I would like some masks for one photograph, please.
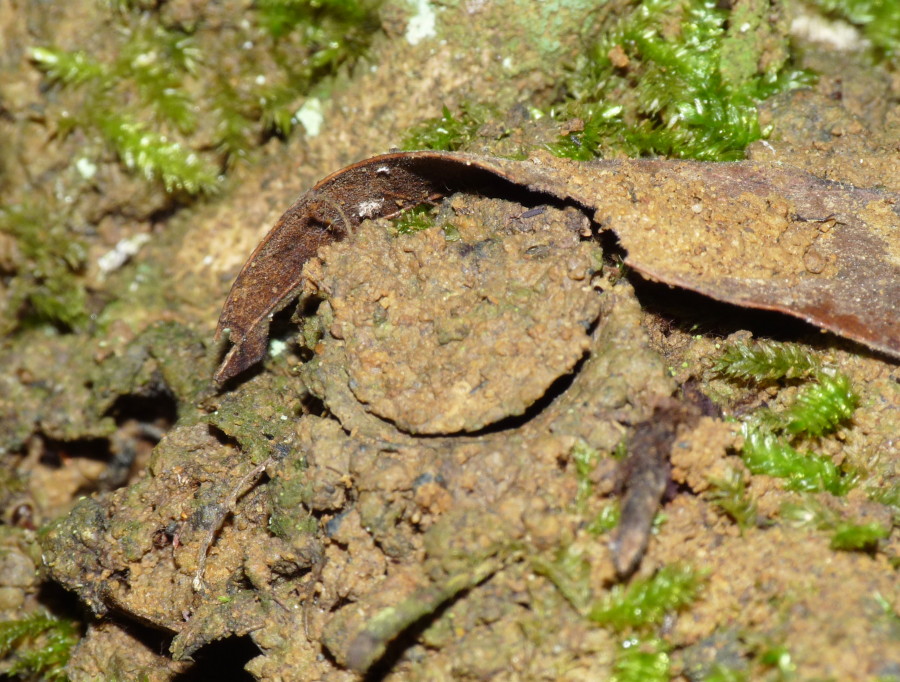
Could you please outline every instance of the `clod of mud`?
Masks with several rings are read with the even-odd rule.
[[[573,207],[562,211],[548,207],[534,218],[518,219],[523,207],[512,202],[457,198],[434,221],[441,226],[418,234],[391,237],[384,224],[371,224],[350,239],[322,249],[306,271],[308,295],[327,298],[328,333],[344,359],[334,363],[347,368],[347,382],[355,397],[373,414],[410,433],[441,434],[478,430],[503,419],[523,414],[555,381],[570,371],[589,348],[589,332],[599,314],[599,299],[590,282],[600,256],[581,235],[588,227],[587,219]],[[360,241],[377,241],[378,259],[360,258],[356,248]]]
[[[627,281],[614,282],[601,274],[602,257],[594,244],[579,237],[585,225],[579,211],[551,208],[521,219],[528,207],[497,200],[462,196],[449,200],[437,215],[449,227],[390,237],[385,222],[365,222],[351,240],[326,249],[307,265],[308,295],[324,300],[317,313],[321,334],[312,360],[303,366],[302,380],[327,408],[325,416],[295,416],[303,391],[297,379],[264,372],[220,398],[206,424],[176,427],[156,449],[146,479],[101,500],[84,500],[43,540],[47,564],[55,579],[76,591],[98,612],[114,609],[176,634],[171,652],[180,659],[215,639],[248,634],[265,652],[247,666],[261,678],[326,676],[345,666],[364,670],[405,650],[408,627],[450,607],[473,626],[464,638],[448,638],[434,630],[426,638],[442,644],[447,665],[481,675],[501,670],[505,656],[494,648],[527,645],[516,622],[527,616],[534,589],[547,606],[539,627],[579,638],[588,651],[599,645],[588,622],[571,623],[571,609],[549,583],[529,587],[527,561],[582,535],[570,452],[577,446],[609,453],[622,441],[627,424],[640,422],[674,387],[658,357],[647,349],[639,308]],[[252,453],[256,462],[275,454],[268,479],[240,498],[209,553],[201,592],[191,587],[205,537],[235,482],[253,467],[237,447]],[[389,372],[418,361],[424,343],[446,354],[418,386],[409,383],[391,414],[385,406],[397,381]],[[481,390],[499,397],[487,399],[467,392],[443,395],[431,389],[452,374],[461,376],[484,362]],[[360,389],[363,368],[349,359],[379,346],[394,353],[394,367]],[[615,573],[605,544],[593,543],[592,587],[599,592]],[[463,318],[472,330],[466,335],[440,333]],[[492,423],[500,426],[469,436],[457,432]],[[393,329],[378,333],[378,308]],[[435,284],[425,285],[418,275],[440,274]],[[570,320],[550,321],[563,308]],[[465,592],[478,592],[482,599],[460,599]],[[601,657],[595,663],[600,671],[610,662]],[[466,344],[487,346],[467,353]],[[331,656],[320,657],[322,641]]]

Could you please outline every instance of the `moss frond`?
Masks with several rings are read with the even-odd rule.
[[[870,552],[877,549],[879,541],[888,538],[892,530],[876,522],[861,523],[841,518],[838,513],[826,507],[812,497],[804,497],[800,501],[783,505],[780,516],[796,527],[804,527],[829,532],[831,536],[830,545],[832,549],[843,551],[861,551]]]
[[[623,127],[622,114],[624,108],[620,105],[589,107],[586,111],[585,119],[575,126],[573,131],[559,137],[557,141],[549,144],[548,149],[556,156],[582,161],[593,160],[607,140],[615,136]]]
[[[743,471],[733,468],[729,468],[724,478],[711,480],[712,488],[708,495],[708,499],[734,520],[741,529],[753,527],[757,520],[757,507],[755,501],[749,496]]]
[[[819,370],[821,364],[815,356],[797,345],[760,341],[752,344],[739,343],[728,345],[712,369],[717,372],[732,379],[761,383],[776,381],[782,379],[795,379],[807,377]]]
[[[47,75],[50,79],[66,85],[79,85],[90,81],[109,77],[111,72],[106,66],[98,62],[82,51],[69,52],[51,47],[30,47],[29,56]]]
[[[305,29],[309,37],[318,38],[324,37],[334,29],[342,26],[348,34],[345,38],[352,38],[349,33],[355,26],[370,27],[376,23],[375,13],[380,2],[376,0],[256,0],[254,4],[259,26],[276,39],[284,38],[294,30]],[[334,46],[320,40],[316,60],[319,66],[332,61],[329,48]],[[329,22],[336,26],[328,27]]]
[[[760,46],[754,44],[753,30],[744,35],[728,27],[736,20],[731,11],[710,0],[689,0],[677,3],[666,0],[647,0],[594,43],[568,85],[573,101],[567,113],[584,121],[584,130],[570,132],[550,148],[557,155],[581,159],[602,156],[609,150],[620,150],[631,156],[659,155],[715,161],[743,159],[745,146],[766,134],[759,126],[756,103],[780,91],[809,84],[809,75],[786,68],[786,58],[772,60],[766,72],[758,72]],[[736,69],[732,66],[739,56],[750,68]],[[626,103],[611,108],[608,102]]]
[[[843,551],[874,551],[877,547],[879,541],[887,538],[891,531],[876,522],[858,524],[856,523],[845,522],[840,524],[833,530],[830,545],[832,549]]]
[[[423,204],[402,212],[393,222],[393,226],[397,234],[411,234],[434,226],[435,222],[435,215],[433,207]]]
[[[601,535],[609,532],[615,528],[619,523],[621,514],[619,505],[616,501],[612,501],[601,509],[587,527],[587,531],[593,535]]]
[[[485,112],[472,104],[465,104],[460,107],[458,114],[454,114],[447,106],[443,106],[441,116],[425,120],[410,130],[400,147],[405,150],[420,150],[424,149],[440,151],[457,151],[472,141],[475,137],[478,130],[484,123]]]
[[[848,378],[844,374],[820,372],[818,377],[818,381],[803,387],[792,406],[787,411],[787,430],[795,434],[803,434],[815,437],[821,436],[832,431],[841,423],[850,420],[859,403],[859,397],[853,390]]]
[[[900,483],[895,483],[883,489],[869,489],[867,492],[870,499],[875,502],[889,507],[892,513],[894,525],[900,527]]]
[[[667,682],[671,679],[670,670],[670,661],[667,644],[658,638],[647,638],[641,639],[633,637],[623,641],[617,653],[613,669],[612,682]]]
[[[609,626],[619,631],[639,628],[660,623],[667,613],[681,609],[694,601],[698,594],[703,580],[694,569],[683,565],[664,566],[651,578],[634,581],[627,586],[617,585],[597,604],[590,611],[589,618],[596,623]]]
[[[578,486],[576,498],[576,507],[582,511],[591,493],[592,487],[590,476],[596,467],[600,459],[600,452],[589,446],[583,441],[579,440],[572,449],[570,455],[575,465],[575,470]]]
[[[719,664],[715,664],[703,679],[703,682],[749,682],[748,673],[744,670],[738,670]]]
[[[78,276],[86,261],[85,247],[59,216],[35,205],[16,205],[0,209],[0,231],[15,238],[19,257],[16,265],[16,275],[8,284],[9,309],[24,316],[26,322],[48,322],[69,329],[77,328],[87,320],[87,294]]]
[[[744,442],[742,453],[744,463],[753,474],[761,474],[786,479],[787,489],[798,491],[828,491],[835,495],[844,495],[855,483],[855,477],[843,475],[839,467],[828,458],[811,453],[800,453],[789,444],[774,434],[754,430],[750,425],[745,423],[743,428]]]
[[[533,557],[532,562],[532,567],[535,572],[548,578],[577,611],[582,613],[586,611],[591,601],[591,591],[589,582],[590,572],[590,566],[586,559],[572,545],[558,550],[552,560],[548,560],[542,557]]]
[[[218,186],[218,170],[196,153],[156,132],[149,130],[147,126],[125,115],[110,114],[98,123],[101,131],[127,168],[138,171],[148,180],[161,180],[169,192],[182,191],[189,194],[214,193]]]
[[[79,640],[78,630],[74,622],[53,617],[48,614],[35,613],[20,619],[0,622],[0,657],[6,658],[10,664],[6,672],[11,675],[32,675],[48,681],[62,681],[66,679],[65,667],[73,647]]]
[[[792,678],[793,674],[796,670],[796,665],[793,661],[792,656],[788,648],[783,644],[775,644],[761,651],[759,655],[759,661],[763,664],[777,671],[780,675],[779,679],[784,680]]]
[[[115,63],[114,74],[118,80],[129,80],[134,83],[143,106],[153,112],[156,121],[173,124],[180,132],[187,134],[196,129],[196,116],[193,100],[185,88],[185,77],[196,69],[199,55],[191,37],[159,26],[142,24],[132,31]]]
[[[297,96],[296,90],[285,86],[273,86],[258,90],[255,94],[260,108],[262,125],[266,131],[270,131],[282,137],[287,137],[292,131],[295,125],[293,104]]]

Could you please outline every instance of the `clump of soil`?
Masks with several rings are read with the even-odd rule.
[[[219,677],[239,678],[241,665],[257,679],[361,679],[432,680],[608,680],[631,633],[591,623],[589,612],[618,583],[608,527],[600,524],[620,487],[618,456],[638,425],[674,399],[706,413],[676,430],[671,448],[672,478],[634,581],[681,561],[706,575],[698,599],[640,634],[661,638],[677,680],[703,680],[717,664],[760,680],[795,671],[802,678],[869,679],[900,674],[897,653],[897,532],[865,552],[835,552],[827,530],[788,524],[781,510],[802,498],[775,478],[748,475],[737,452],[741,442],[729,417],[785,399],[774,387],[735,386],[711,370],[724,342],[762,334],[799,340],[850,376],[862,402],[852,421],[813,447],[864,478],[844,499],[819,492],[811,498],[841,518],[897,524],[888,505],[870,499],[870,492],[897,487],[897,365],[811,328],[655,288],[617,267],[617,245],[595,240],[579,210],[458,194],[437,208],[434,228],[399,236],[387,222],[366,222],[348,241],[328,247],[309,263],[297,328],[277,334],[263,368],[217,395],[206,382],[217,359],[205,344],[229,284],[257,241],[298,192],[337,167],[391,145],[442,92],[455,99],[501,86],[504,102],[521,90],[549,98],[554,86],[535,41],[523,40],[508,61],[484,46],[436,38],[417,47],[404,40],[405,14],[398,23],[376,69],[361,69],[324,106],[329,128],[268,157],[277,161],[245,178],[228,199],[169,223],[111,286],[121,294],[121,318],[98,336],[51,334],[27,347],[5,346],[4,448],[28,456],[4,459],[4,471],[23,465],[4,490],[5,522],[19,527],[0,547],[0,605],[8,615],[36,607],[42,569],[105,619],[92,621],[68,668],[71,679],[179,679],[228,649]],[[898,154],[882,137],[897,122],[897,79],[866,70],[886,105],[867,109],[864,89],[829,76],[813,91],[784,96],[768,111],[775,133],[750,151],[862,184],[882,178]],[[109,456],[117,432],[139,458],[128,487],[70,500],[97,487],[105,468],[72,445],[87,441]],[[540,26],[524,7],[509,26],[500,3],[469,2],[460,7],[452,39],[488,20],[502,44],[519,24]],[[755,512],[743,527],[716,501],[714,482],[741,471]],[[515,140],[546,139],[547,121],[515,124]],[[44,530],[39,544],[32,528],[71,505],[71,511]],[[165,411],[133,410],[135,397],[168,405]]]

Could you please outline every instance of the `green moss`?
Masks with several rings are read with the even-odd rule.
[[[890,57],[896,57],[900,52],[900,4],[895,0],[810,0],[811,4],[817,7],[822,11],[836,18],[842,19],[859,27],[863,35],[878,50]]]
[[[817,455],[811,452],[801,453],[784,440],[773,434],[754,430],[751,425],[745,424],[743,429],[744,443],[742,455],[745,464],[752,474],[761,474],[786,479],[786,487],[791,490],[800,491],[828,491],[835,495],[844,495],[852,488],[856,481],[854,476],[845,476],[839,467],[832,462],[830,458]]]
[[[768,3],[736,2],[730,10],[711,0],[644,0],[629,14],[592,42],[567,86],[569,99],[562,116],[582,121],[583,129],[576,125],[549,148],[557,155],[578,160],[622,152],[630,156],[660,155],[714,161],[742,159],[746,145],[766,135],[759,125],[756,104],[773,94],[810,83],[809,75],[787,68],[787,31],[767,19],[772,11]],[[757,30],[742,30],[744,26],[755,26]]]
[[[589,618],[596,623],[608,626],[618,631],[630,630],[660,624],[666,614],[683,608],[695,600],[699,592],[702,582],[700,575],[691,567],[680,565],[665,566],[650,578],[635,580],[626,586],[617,585],[590,609]]]
[[[721,356],[714,365],[714,371],[730,378],[750,382],[763,383],[786,379],[805,378],[820,368],[821,363],[814,355],[794,344],[782,344],[764,341],[760,341],[753,344],[745,343],[732,344],[726,347]]]
[[[613,500],[601,509],[587,527],[587,531],[593,535],[602,535],[607,533],[614,529],[619,523],[621,512],[617,501]]]
[[[794,526],[826,531],[831,534],[830,545],[832,549],[843,551],[860,551],[871,552],[877,550],[879,542],[889,537],[891,530],[876,522],[860,523],[843,518],[836,512],[824,506],[814,498],[804,497],[800,501],[786,504],[782,507],[781,516]]]
[[[143,8],[142,3],[120,2],[110,12],[108,33],[113,46],[105,55],[91,55],[85,50],[63,50],[50,45],[32,46],[29,56],[51,81],[80,95],[77,106],[70,101],[59,111],[59,128],[64,133],[77,127],[104,140],[126,167],[153,182],[161,182],[167,192],[188,195],[208,194],[218,188],[220,172],[247,158],[272,135],[287,136],[294,128],[294,113],[310,90],[341,65],[363,53],[377,27],[376,11],[381,0],[261,0],[246,12],[236,6],[234,17],[220,16],[213,22],[195,21],[190,32],[163,24],[156,6]],[[230,26],[226,31],[216,27],[224,23]]]
[[[613,667],[612,682],[667,682],[671,679],[670,668],[670,661],[666,644],[658,638],[649,638],[641,639],[633,637],[625,640],[620,644]]]
[[[844,495],[859,482],[855,472],[845,471],[830,459],[810,452],[802,453],[795,446],[804,440],[819,438],[833,432],[838,426],[851,420],[859,399],[847,377],[833,369],[823,366],[818,358],[797,346],[767,342],[727,346],[714,366],[714,371],[732,379],[751,384],[767,385],[777,381],[802,379],[806,381],[792,402],[783,410],[760,408],[744,417],[742,428],[744,442],[741,455],[750,472],[786,479],[787,489],[799,491],[827,491],[835,495]]]
[[[893,518],[894,525],[900,527],[900,483],[895,483],[882,489],[874,488],[867,491],[869,498],[875,502],[886,506],[890,508]]]
[[[425,120],[412,128],[407,134],[401,146],[405,150],[419,150],[456,151],[464,147],[473,141],[479,128],[484,124],[488,113],[486,107],[467,103],[461,106],[455,115],[447,106],[443,106],[441,116]]]
[[[435,212],[432,206],[423,204],[404,211],[398,217],[393,220],[393,227],[397,234],[410,234],[424,230],[434,226],[435,222]]]
[[[592,491],[590,476],[596,467],[600,459],[600,452],[589,446],[583,441],[579,440],[572,449],[570,455],[575,465],[575,472],[578,485],[576,497],[576,506],[579,510],[583,511]]]
[[[372,27],[381,0],[257,0],[254,4],[257,14],[257,21],[272,37],[283,38],[298,29],[306,32],[307,39],[321,41],[333,38],[332,34],[337,27],[352,28],[359,26]],[[337,43],[323,48],[314,56],[318,65],[325,64],[340,58],[342,46]],[[351,32],[344,40],[361,40],[361,36]]]
[[[166,136],[149,130],[147,126],[128,116],[112,115],[98,117],[94,122],[124,165],[130,170],[138,172],[150,182],[161,180],[167,192],[185,192],[189,194],[211,193],[217,188],[218,172],[216,167],[178,142],[169,141]]]
[[[737,670],[719,664],[715,664],[711,669],[709,673],[703,678],[703,682],[748,682],[749,679],[746,671],[742,670]]]
[[[18,205],[0,209],[0,231],[14,238],[17,252],[15,277],[9,282],[7,309],[10,313],[1,332],[8,332],[18,324],[50,323],[67,330],[78,328],[88,320],[87,295],[79,275],[85,264],[86,252],[82,241],[74,236],[61,217],[35,205]]]
[[[769,647],[760,652],[758,659],[762,664],[775,670],[778,675],[776,679],[783,680],[791,679],[796,670],[796,666],[793,661],[789,649],[783,644],[777,644]]]
[[[830,545],[832,549],[847,551],[872,551],[876,549],[879,541],[887,538],[891,531],[876,522],[864,523],[860,524],[844,522],[838,525],[833,531]]]
[[[750,496],[747,490],[747,486],[742,470],[729,468],[724,478],[711,480],[711,489],[707,497],[714,504],[734,520],[742,530],[756,525],[757,519],[757,507],[755,502]]]
[[[0,622],[0,656],[3,660],[6,674],[11,675],[27,675],[50,681],[66,680],[65,667],[73,647],[80,639],[77,626],[75,622],[54,617],[49,614],[35,613],[19,619]]]
[[[814,437],[818,437],[833,431],[842,423],[850,420],[859,402],[859,397],[854,391],[847,376],[838,373],[830,374],[820,372],[817,382],[804,386],[787,413],[787,431],[796,434],[807,434]]]

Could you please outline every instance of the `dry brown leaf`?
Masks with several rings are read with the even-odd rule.
[[[391,216],[405,209],[462,190],[514,199],[530,192],[540,199],[574,204],[591,213],[602,230],[613,230],[627,253],[626,264],[648,277],[737,305],[786,313],[900,359],[900,197],[890,192],[827,181],[793,167],[755,162],[716,163],[652,160],[578,162],[542,155],[523,161],[428,151],[384,154],[359,162],[328,176],[300,198],[287,211],[253,253],[236,280],[220,316],[217,338],[226,333],[233,344],[214,377],[219,384],[243,371],[264,356],[271,317],[300,290],[302,266],[323,244],[346,237],[365,219]]]

